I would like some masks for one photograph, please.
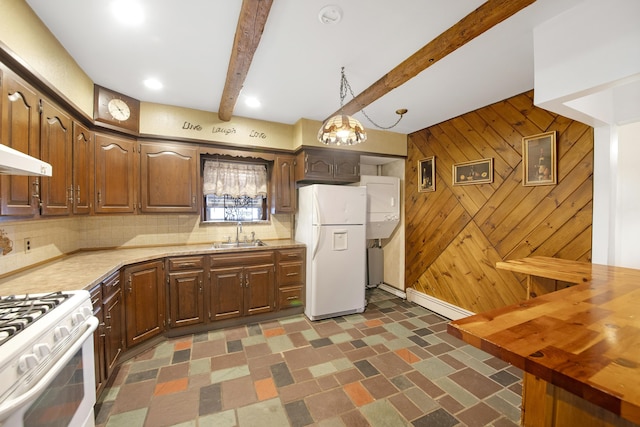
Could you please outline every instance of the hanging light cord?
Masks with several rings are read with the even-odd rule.
[[[341,70],[340,98],[341,111],[343,111],[344,104],[344,100],[348,91],[355,101],[355,96],[353,91],[347,79],[344,71],[344,67],[342,67]],[[359,103],[358,105],[362,113],[367,119],[371,124],[380,129],[387,130],[395,127],[401,120],[406,110],[397,110],[399,117],[395,123],[390,126],[381,126],[373,121],[366,113],[363,108]],[[399,111],[404,111],[402,113]]]

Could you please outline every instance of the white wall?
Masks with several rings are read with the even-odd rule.
[[[592,259],[594,263],[640,268],[640,248],[636,247],[640,239],[640,207],[638,186],[640,175],[636,161],[640,152],[639,124],[640,120],[640,13],[640,0],[586,0],[580,5],[543,23],[534,30],[535,97],[534,102],[537,106],[590,125],[594,127],[594,201],[593,212]]]
[[[640,104],[637,96],[640,92],[640,16],[640,0],[586,0],[581,4],[549,20],[534,29],[534,73],[535,101],[536,105],[596,127],[608,124],[640,120]]]
[[[622,126],[618,130],[618,193],[617,197],[618,207],[618,214],[615,221],[616,227],[616,234],[619,238],[616,246],[615,257],[615,265],[640,269],[640,166],[638,162],[640,158],[640,122]]]

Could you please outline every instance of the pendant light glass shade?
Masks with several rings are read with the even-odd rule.
[[[358,120],[345,114],[338,114],[326,120],[318,132],[318,140],[323,143],[329,145],[354,145],[366,141],[367,137],[365,130]]]

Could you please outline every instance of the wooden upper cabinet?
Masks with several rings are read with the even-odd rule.
[[[2,75],[0,75],[2,96],[0,100],[1,118],[0,141],[5,145],[39,159],[39,97],[36,91],[12,73],[1,69]],[[40,177],[32,177],[12,175],[1,175],[0,180],[0,215],[33,216],[38,215],[39,205],[39,194]]]
[[[340,150],[324,149],[305,149],[297,154],[295,176],[296,181],[308,182],[331,183],[349,183],[358,182],[360,178],[360,157],[359,153]]]
[[[79,123],[73,122],[73,158],[72,179],[73,201],[73,214],[89,214],[91,211],[94,192],[93,181],[94,174],[93,165],[93,133]]]
[[[40,139],[41,159],[52,165],[52,177],[41,177],[41,212],[42,216],[57,215],[69,215],[72,211],[73,198],[72,175],[72,119],[60,109],[46,100],[42,100],[42,110],[40,124]]]
[[[136,181],[136,141],[126,138],[96,134],[95,139],[95,194],[94,209],[95,213],[135,213]]]
[[[274,164],[272,200],[272,213],[294,213],[296,209],[295,166],[295,158],[292,156],[285,156],[277,155]]]
[[[358,182],[360,179],[360,154],[341,151],[334,154],[334,169],[333,178],[338,181],[345,182]]]
[[[198,155],[197,148],[192,146],[177,146],[160,143],[140,143],[140,184],[141,212],[188,213],[194,213],[198,212],[197,184],[198,180]]]

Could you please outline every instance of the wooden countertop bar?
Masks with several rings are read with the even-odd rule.
[[[448,332],[464,341],[508,362],[530,374],[634,423],[640,423],[640,270],[613,267],[551,258],[534,257],[498,263],[497,267],[521,273],[579,284],[500,309],[451,322],[448,326]]]

